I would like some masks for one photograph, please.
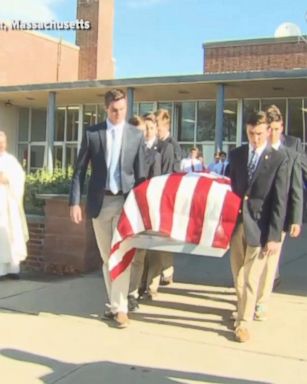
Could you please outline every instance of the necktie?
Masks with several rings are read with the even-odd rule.
[[[192,159],[191,164],[191,169],[193,173],[195,170],[194,164]]]
[[[252,179],[252,178],[257,166],[257,162],[258,156],[255,150],[252,150],[250,159],[247,166],[248,174],[248,182],[250,183]]]
[[[224,175],[224,170],[225,172],[224,166],[224,162],[221,169],[221,175]]]

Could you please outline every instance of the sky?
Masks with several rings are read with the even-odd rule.
[[[254,1],[240,0],[226,0],[220,1],[208,0],[114,0],[115,4],[114,37],[113,54],[116,64],[116,78],[194,74],[200,74],[203,70],[203,43],[209,42],[267,37],[273,37],[275,31],[279,25],[285,22],[291,22],[296,24],[303,34],[307,35],[307,0],[258,0]],[[72,21],[76,19],[76,8],[77,0],[0,0],[0,20],[45,21],[53,20],[64,21]],[[57,37],[61,37],[65,40],[74,43],[75,37],[74,32],[44,31],[44,33]]]

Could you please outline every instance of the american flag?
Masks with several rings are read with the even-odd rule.
[[[207,173],[176,173],[155,177],[142,183],[130,192],[125,202],[117,227],[114,231],[109,261],[109,269],[112,281],[129,266],[132,260],[135,252],[133,245],[133,236],[147,230],[154,231],[166,235],[175,240],[183,241],[187,243],[200,244],[208,247],[228,249],[231,235],[235,225],[240,205],[240,198],[231,191],[230,179]]]

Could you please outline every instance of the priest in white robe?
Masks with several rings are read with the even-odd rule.
[[[25,180],[25,174],[21,166],[15,157],[7,152],[7,138],[4,132],[0,130],[0,276],[5,276],[18,278],[20,270],[20,262],[26,259],[27,253],[26,243],[28,240],[28,230],[23,205],[23,200]]]

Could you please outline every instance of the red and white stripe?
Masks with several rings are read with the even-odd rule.
[[[231,190],[229,179],[205,173],[175,173],[168,175],[158,176],[146,181],[131,191],[128,196],[124,205],[123,210],[116,229],[113,235],[109,264],[111,278],[115,279],[132,261],[135,251],[133,247],[133,236],[146,230],[150,230],[162,233],[176,240],[183,241],[188,243],[199,244],[209,247],[227,249],[229,245],[230,238],[235,225],[240,204],[240,200]]]

